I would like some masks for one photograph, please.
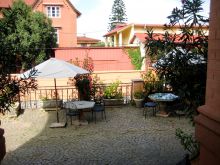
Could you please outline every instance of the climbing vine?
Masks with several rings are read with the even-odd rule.
[[[140,49],[136,48],[129,48],[131,49],[127,49],[127,54],[128,52],[129,57],[131,60],[132,65],[135,67],[135,70],[140,70],[142,66],[142,62],[144,58],[145,57],[141,57],[141,54]]]

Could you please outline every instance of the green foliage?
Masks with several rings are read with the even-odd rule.
[[[137,99],[143,99],[144,97],[144,93],[141,91],[136,91],[134,94],[134,98]]]
[[[208,43],[208,37],[204,28],[208,23],[208,19],[200,15],[200,12],[203,10],[201,6],[203,2],[200,0],[185,0],[181,8],[175,8],[169,17],[170,22],[164,26],[166,31],[162,38],[158,39],[154,39],[157,34],[154,34],[152,30],[148,30],[147,45],[146,43],[147,50],[149,53],[148,55],[154,58],[158,57],[158,60],[155,65],[157,72],[161,77],[165,77],[166,83],[170,84],[172,88],[174,93],[178,95],[183,101],[187,107],[187,111],[191,118],[197,113],[197,106],[204,104],[205,96],[206,74],[207,61]],[[176,25],[180,27],[180,34],[170,33],[172,29]]]
[[[141,75],[142,78],[144,82],[144,88],[146,95],[151,94],[149,93],[159,92],[163,92],[163,82],[164,84],[163,80],[160,80],[158,76],[151,70],[148,70],[147,72]]]
[[[137,49],[129,49],[127,50],[129,57],[131,60],[131,62],[135,68],[135,70],[140,70],[142,65],[142,60],[143,62],[144,57],[141,57],[141,53],[139,48]]]
[[[70,79],[68,80],[73,82],[75,79],[75,84],[78,90],[80,99],[83,100],[91,100],[91,99],[94,95],[94,85],[92,76],[89,74],[85,75],[81,75],[77,76],[73,79]],[[75,65],[85,69],[86,70],[88,70],[91,74],[93,71],[94,67],[92,58],[87,55],[82,62],[82,65],[77,57],[75,60],[71,60],[70,63],[73,63]]]
[[[38,12],[32,12],[31,7],[25,4],[22,0],[17,0],[19,1],[15,1],[10,9],[4,10],[2,11],[3,17],[0,21],[0,31],[1,37],[0,41],[1,47],[1,60],[7,56],[11,57],[10,59],[7,57],[7,62],[9,62],[11,66],[10,70],[16,71],[20,67],[15,65],[22,65],[22,69],[28,69],[32,67],[32,65],[38,64],[49,58],[52,54],[52,48],[56,46],[55,38],[53,34],[54,30],[51,25],[51,21],[42,13]]]
[[[53,29],[51,26],[51,22],[44,14],[37,12],[32,12],[31,7],[27,6],[22,0],[16,0],[13,4],[10,9],[2,10],[3,18],[0,19],[0,80],[0,113],[4,114],[15,101],[19,101],[19,96],[23,94],[28,89],[36,89],[37,86],[35,80],[26,80],[20,79],[12,76],[10,74],[20,70],[22,65],[22,69],[27,69],[40,62],[48,58],[52,54],[52,49],[55,45],[55,39],[53,35]]]
[[[105,42],[101,41],[96,44],[92,46],[94,47],[105,47]]]
[[[125,23],[127,21],[126,10],[125,5],[123,1],[124,0],[114,0],[112,8],[112,12],[109,18],[109,22],[110,21],[108,30],[110,31],[114,29],[118,23]]]
[[[82,75],[82,76],[75,77],[76,82],[75,84],[79,92],[80,98],[80,100],[91,100],[92,84],[91,86],[92,81],[91,76],[86,75]]]
[[[192,135],[193,134],[188,134],[183,132],[182,130],[178,128],[177,130],[176,128],[176,137],[180,140],[181,144],[184,148],[186,150],[190,153],[190,158],[192,159],[198,156],[199,154],[199,144]]]
[[[122,92],[120,86],[119,88],[120,82],[121,81],[117,81],[110,84],[110,85],[105,88],[104,93],[104,98],[109,99],[121,99],[122,97]]]

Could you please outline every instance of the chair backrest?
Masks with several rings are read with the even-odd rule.
[[[66,111],[66,115],[71,116],[77,116],[75,115],[79,114],[79,112],[75,104],[74,105],[74,101],[70,101],[63,103],[66,105],[64,106]]]
[[[101,105],[105,106],[105,103],[103,98],[99,98],[101,99],[93,100],[95,101],[95,105]]]

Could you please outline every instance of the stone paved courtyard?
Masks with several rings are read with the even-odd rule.
[[[181,128],[189,133],[195,131],[191,126],[188,119],[175,117],[162,118],[160,117],[149,117],[145,120],[141,110],[132,106],[127,106],[119,108],[106,108],[107,114],[107,120],[101,120],[101,117],[99,116],[96,124],[91,121],[91,114],[86,112],[86,118],[90,121],[88,125],[79,126],[68,123],[67,128],[49,128],[50,124],[56,121],[56,115],[55,111],[46,112],[41,110],[25,110],[24,114],[20,116],[16,119],[3,117],[1,127],[5,129],[5,133],[7,153],[1,165],[69,165],[155,165],[171,165],[175,164],[182,158],[185,152],[179,142],[175,137],[175,128]],[[59,114],[61,121],[65,121],[63,114],[63,109]]]

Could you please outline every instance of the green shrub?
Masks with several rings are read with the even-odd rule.
[[[120,87],[119,89],[120,81],[117,81],[110,84],[110,85],[105,88],[104,93],[104,98],[111,99],[118,99],[122,98],[122,92]]]
[[[137,99],[143,99],[144,97],[144,93],[141,91],[136,91],[134,94],[134,98]]]

